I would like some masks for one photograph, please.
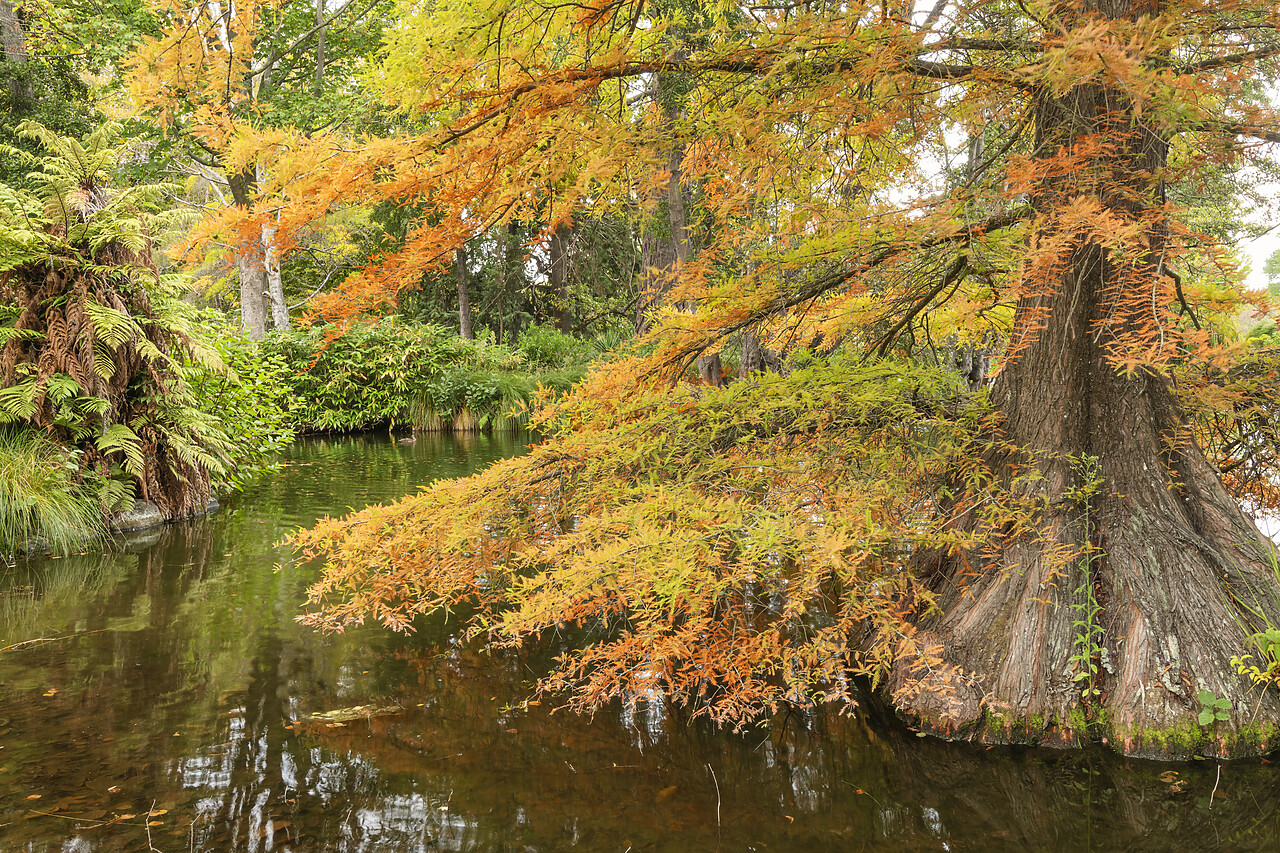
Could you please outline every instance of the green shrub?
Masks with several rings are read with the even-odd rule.
[[[520,352],[531,366],[539,368],[560,368],[572,363],[580,363],[589,360],[592,354],[589,344],[553,328],[534,325],[521,334],[518,347]]]
[[[1277,331],[1276,321],[1268,318],[1253,326],[1246,335],[1246,343],[1253,349],[1270,348],[1280,346],[1280,335]]]
[[[283,377],[290,390],[290,416],[295,427],[304,431],[351,431],[386,425],[404,425],[427,431],[508,430],[525,425],[524,411],[540,383],[564,391],[586,371],[583,366],[563,367],[540,373],[528,372],[529,360],[523,351],[497,344],[485,337],[469,342],[443,327],[386,318],[375,324],[354,327],[331,338],[323,327],[269,335],[263,351],[287,365]],[[569,351],[565,340],[585,352],[579,343],[553,330],[543,337],[562,353]]]
[[[190,391],[200,408],[215,415],[225,440],[227,463],[214,479],[213,485],[216,492],[238,491],[253,477],[277,467],[276,454],[291,442],[294,436],[289,412],[292,398],[286,379],[288,368],[283,357],[256,345],[240,330],[231,326],[219,315],[211,313],[204,316],[204,327],[225,368],[216,370],[196,361],[185,365],[185,377]]]

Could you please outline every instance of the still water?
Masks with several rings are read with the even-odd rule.
[[[294,622],[316,567],[292,563],[280,537],[323,516],[394,498],[438,477],[462,475],[521,447],[511,438],[425,438],[410,446],[379,437],[302,440],[288,452],[284,467],[211,518],[170,526],[127,542],[110,554],[35,561],[0,574],[0,851],[641,851],[1280,850],[1280,767],[1262,763],[1166,765],[1120,759],[1107,754],[978,747],[922,739],[873,708],[855,716],[787,714],[756,730],[732,735],[683,722],[658,705],[599,713],[590,720],[525,702],[540,662],[513,654],[494,660],[455,638],[451,625],[438,620],[408,638],[371,628],[324,636]],[[299,720],[356,706],[381,708],[379,716],[342,715]]]

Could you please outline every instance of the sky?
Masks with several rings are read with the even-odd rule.
[[[1245,285],[1251,289],[1266,289],[1267,281],[1263,271],[1264,263],[1269,256],[1280,249],[1280,225],[1273,225],[1272,229],[1262,236],[1253,240],[1240,242],[1240,249],[1249,260],[1251,268]],[[1280,186],[1273,186],[1273,197],[1280,198]]]

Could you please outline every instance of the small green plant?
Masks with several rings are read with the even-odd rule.
[[[1066,495],[1081,507],[1085,543],[1082,547],[1080,560],[1081,582],[1073,591],[1072,610],[1076,617],[1072,623],[1075,632],[1073,640],[1074,653],[1069,659],[1076,671],[1072,681],[1080,686],[1082,697],[1087,700],[1102,694],[1097,683],[1104,631],[1098,621],[1098,616],[1102,609],[1094,592],[1094,563],[1101,556],[1093,544],[1091,501],[1100,489],[1103,481],[1100,473],[1098,456],[1083,455],[1070,460],[1082,483]]]
[[[1256,647],[1261,657],[1262,666],[1252,662],[1255,656],[1249,654],[1233,657],[1231,661],[1240,675],[1248,675],[1253,683],[1264,687],[1280,685],[1280,629],[1269,626],[1266,630],[1250,635],[1247,640]]]
[[[1201,705],[1201,709],[1198,716],[1198,722],[1201,727],[1208,727],[1220,721],[1227,721],[1232,705],[1227,699],[1219,698],[1212,692],[1208,690],[1201,690],[1198,694],[1198,699]]]

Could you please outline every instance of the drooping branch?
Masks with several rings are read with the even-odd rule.
[[[873,348],[877,358],[883,358],[887,352],[888,348],[904,330],[908,328],[918,314],[931,304],[938,296],[960,281],[967,268],[968,257],[961,253],[954,260],[937,284],[914,302],[910,308],[882,337],[878,344]]]
[[[1032,214],[1031,207],[1023,205],[993,215],[956,231],[937,235],[916,242],[905,241],[882,247],[864,260],[850,262],[793,290],[785,296],[756,307],[745,316],[707,331],[709,335],[694,345],[680,348],[666,359],[666,366],[682,371],[705,350],[716,342],[765,320],[776,313],[791,309],[812,301],[870,272],[891,260],[911,253],[949,245],[964,244],[982,235],[995,233],[1029,219]],[[954,276],[949,272],[945,278]]]

